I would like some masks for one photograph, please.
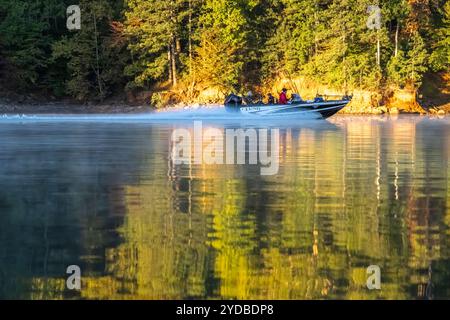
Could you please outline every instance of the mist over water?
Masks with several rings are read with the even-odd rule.
[[[336,116],[328,120],[284,119],[280,120],[236,118],[222,110],[183,111],[141,115],[93,116],[48,116],[0,117],[0,298],[45,299],[172,299],[194,298],[215,299],[413,299],[450,298],[450,120],[416,116],[380,117]],[[171,160],[171,133],[178,128],[192,129],[194,120],[203,120],[203,129],[280,128],[279,173],[273,176],[262,176],[257,165],[175,165]],[[79,265],[82,272],[82,291],[69,291],[65,285],[68,265]],[[366,268],[371,265],[379,265],[382,273],[382,290],[369,291],[366,286]]]
[[[164,123],[178,121],[189,121],[198,120],[204,121],[244,123],[249,122],[257,123],[262,122],[270,123],[274,121],[281,123],[291,123],[298,120],[315,120],[317,117],[311,114],[293,115],[273,115],[269,116],[249,115],[227,111],[222,107],[210,107],[206,108],[170,110],[151,113],[135,114],[105,114],[83,115],[54,115],[50,114],[46,115],[0,115],[0,123],[5,122],[99,122],[111,122],[128,123],[132,122],[155,123]]]

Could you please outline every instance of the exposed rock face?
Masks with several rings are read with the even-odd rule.
[[[386,99],[386,104],[389,109],[396,109],[401,112],[426,113],[426,112],[420,105],[417,100],[417,92],[412,90],[392,88],[388,89],[388,96]]]
[[[429,114],[434,115],[441,116],[445,116],[446,114],[450,114],[450,109],[444,109],[434,108],[430,108],[429,110]]]
[[[216,103],[220,102],[224,100],[224,95],[219,88],[215,87],[210,87],[200,92],[197,98],[199,104],[200,103]]]
[[[360,90],[355,90],[353,93],[353,97],[352,101],[347,108],[342,111],[343,113],[354,114],[382,114],[388,112],[387,108],[381,105],[382,100],[382,96],[375,92]]]
[[[302,78],[297,78],[292,80],[286,79],[279,79],[270,91],[275,92],[279,92],[284,87],[289,88],[293,91],[298,91],[303,99],[313,99],[318,93],[326,95],[338,95],[353,94],[352,102],[340,112],[350,114],[372,114],[395,113],[404,112],[427,113],[418,103],[416,97],[416,92],[408,90],[395,88],[389,88],[383,92],[356,89],[345,92],[342,90],[338,90],[306,80]]]

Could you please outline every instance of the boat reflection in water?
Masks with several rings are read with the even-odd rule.
[[[207,298],[244,299],[368,299],[450,298],[449,226],[450,222],[450,121],[415,117],[401,117],[397,119],[335,116],[333,123],[319,121],[314,124],[280,127],[280,170],[276,176],[261,176],[257,165],[174,165],[170,159],[170,134],[176,128],[193,129],[186,123],[173,124],[41,123],[1,123],[0,130],[0,298],[48,299],[166,299]],[[66,267],[79,264],[82,271],[82,290],[77,292],[66,289]],[[368,290],[366,269],[371,265],[379,265],[382,273],[382,290]],[[223,130],[231,125],[215,123],[203,126]]]

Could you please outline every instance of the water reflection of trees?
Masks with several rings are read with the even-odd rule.
[[[147,213],[135,221],[136,225],[148,225],[147,234],[152,234],[166,245],[140,249],[144,252],[152,252],[152,257],[166,257],[165,263],[135,261],[144,266],[140,287],[148,290],[134,293],[141,297],[158,298],[207,297],[277,299],[341,298],[404,298],[420,296],[421,287],[429,282],[422,274],[422,268],[432,264],[445,264],[449,253],[441,251],[433,256],[415,246],[421,231],[410,227],[419,223],[423,215],[410,216],[412,211],[421,212],[431,209],[431,203],[419,204],[420,194],[430,194],[421,181],[435,178],[448,170],[448,161],[443,162],[444,168],[432,158],[427,158],[428,145],[417,140],[423,132],[413,123],[391,124],[379,127],[367,123],[347,122],[344,130],[338,134],[318,130],[283,131],[281,156],[282,174],[276,177],[261,177],[239,169],[207,166],[179,168],[169,189],[171,203],[184,203],[183,207],[165,216],[151,209],[135,210]],[[365,287],[366,276],[365,271],[369,264],[380,264],[383,271],[383,291],[370,293]],[[439,182],[435,197],[441,201],[433,206],[438,218],[424,228],[430,232],[448,216],[443,201],[447,201],[447,183]],[[447,248],[447,234],[442,228],[435,233],[440,244],[426,240],[422,246]],[[446,159],[448,147],[430,146],[438,156]],[[145,221],[150,210],[155,217],[164,217],[163,221]],[[442,290],[435,291],[442,296],[448,296],[446,282],[440,282]],[[158,192],[139,188],[147,200]],[[173,237],[167,238],[159,230],[169,227]],[[448,278],[448,273],[441,267],[437,278]],[[427,163],[432,165],[434,171],[420,172]],[[125,233],[134,238],[136,232],[129,230]],[[139,244],[147,242],[137,239],[129,242]],[[389,140],[392,134],[399,138]]]
[[[261,177],[257,168],[234,166],[172,166],[168,160],[165,139],[153,139],[161,142],[142,152],[140,175],[137,180],[127,182],[111,203],[123,198],[124,214],[120,222],[108,229],[120,235],[121,241],[111,245],[105,240],[106,228],[102,224],[87,242],[104,253],[103,270],[92,261],[86,262],[89,271],[84,279],[81,298],[133,298],[168,299],[217,297],[247,299],[309,299],[332,298],[370,299],[375,298],[399,299],[415,297],[449,297],[449,257],[448,244],[450,216],[449,165],[450,137],[447,126],[404,120],[379,124],[349,119],[338,124],[341,130],[323,130],[319,127],[282,130],[280,158],[281,164],[280,174],[272,177]],[[366,267],[376,263],[382,268],[382,291],[366,290]],[[32,281],[37,295],[48,289],[40,283],[45,275],[36,275]],[[62,292],[60,277],[53,275],[58,286],[52,290]]]
[[[127,171],[141,167],[144,152],[140,147],[136,133],[145,134],[148,129],[138,128],[132,132],[123,132],[120,126],[95,124],[91,125],[14,124],[2,126],[0,145],[0,177],[1,181],[0,198],[0,297],[17,298],[70,298],[78,295],[64,290],[67,265],[79,264],[84,272],[94,275],[102,274],[108,262],[104,251],[118,246],[121,240],[116,228],[123,224],[126,211],[123,201],[125,186],[134,183]]]

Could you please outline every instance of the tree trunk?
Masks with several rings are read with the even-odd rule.
[[[397,23],[395,37],[395,52],[394,56],[397,57],[398,53],[398,40],[399,34],[400,24],[398,21]]]
[[[344,79],[344,83],[345,91],[347,91],[347,73],[346,58],[347,46],[346,41],[346,37],[345,30],[342,38],[343,48],[343,62],[342,60],[343,67]]]
[[[98,38],[97,29],[96,16],[94,12],[93,16],[94,22],[94,32],[95,40],[96,60],[96,76],[98,85],[99,93],[102,100],[103,98],[103,90],[100,76],[99,57],[99,53]]]
[[[318,21],[317,14],[317,3],[316,6],[314,14],[315,22],[314,39],[314,55],[315,57],[318,53],[318,42],[317,31],[319,23]]]
[[[189,31],[188,39],[188,43],[189,49],[188,47],[189,53],[189,75],[192,81],[193,76],[192,64],[193,59],[192,58],[192,0],[189,0],[189,14],[188,33]]]
[[[380,66],[381,62],[381,52],[380,41],[378,38],[377,43],[377,65]]]
[[[178,40],[177,32],[176,32],[178,24],[176,8],[176,1],[172,0],[170,2],[170,14],[171,26],[170,49],[170,63],[169,65],[171,70],[172,86],[175,87],[177,86],[177,58],[178,50],[181,50],[181,45]]]
[[[176,58],[176,41],[174,38],[171,45],[171,63],[172,73],[171,71],[172,77],[172,83],[175,88],[177,85],[177,77]]]
[[[168,56],[169,72],[169,80],[172,84],[173,83],[172,66],[172,49],[170,44],[168,47]]]

